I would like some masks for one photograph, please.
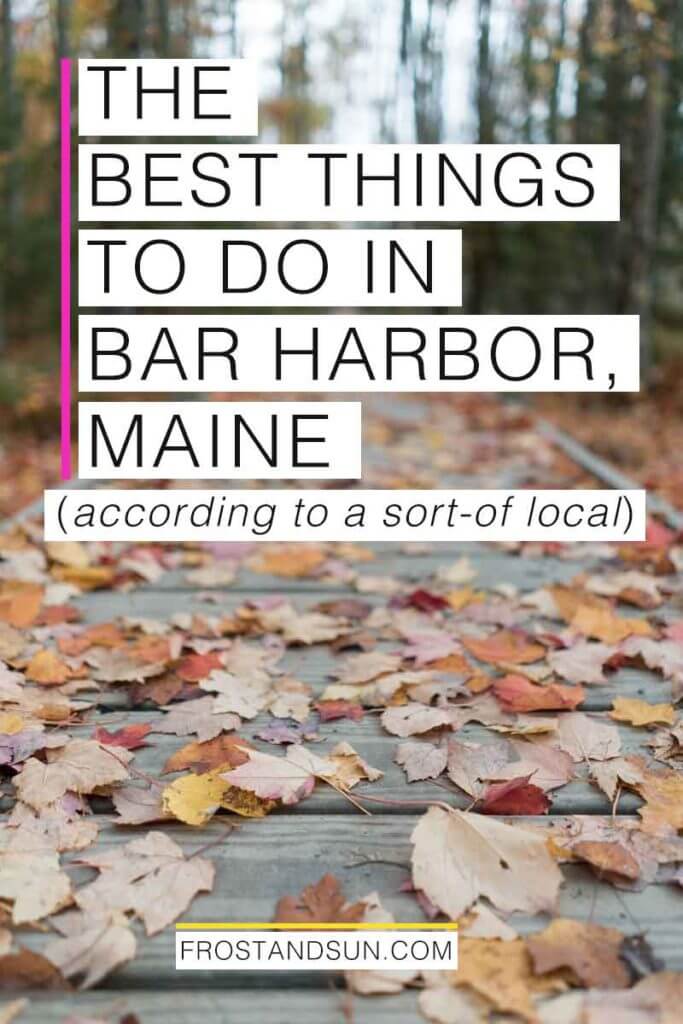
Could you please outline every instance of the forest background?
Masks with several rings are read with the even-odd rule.
[[[138,57],[245,56],[259,63],[261,142],[620,143],[622,218],[618,224],[468,224],[464,248],[464,313],[637,313],[641,315],[643,395],[585,399],[545,398],[535,404],[601,453],[683,506],[683,386],[683,4],[678,0],[122,0],[0,0],[0,513],[12,511],[57,477],[58,253],[58,64],[60,56]]]

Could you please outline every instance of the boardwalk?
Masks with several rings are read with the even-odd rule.
[[[140,551],[119,558],[115,585],[81,591],[68,599],[82,617],[72,635],[85,625],[124,622],[130,637],[175,628],[186,636],[204,637],[195,650],[212,650],[210,618],[228,619],[248,601],[265,608],[277,595],[299,610],[327,609],[344,616],[340,601],[364,602],[374,609],[398,609],[402,598],[415,629],[440,629],[460,639],[470,631],[483,635],[508,628],[548,638],[567,629],[566,621],[551,621],[527,595],[555,585],[628,571],[651,573],[657,554],[628,563],[603,545],[557,548],[481,545],[403,546],[385,544],[356,549],[331,545],[302,565],[300,577],[287,561],[260,562],[273,546],[229,551],[236,573],[230,584],[211,584],[211,573],[192,577],[197,568],[226,564],[226,551],[166,548],[150,581],[135,570]],[[304,744],[320,756],[344,740],[384,776],[352,791],[388,801],[366,804],[366,815],[332,787],[318,784],[309,798],[257,820],[244,819],[227,835],[235,816],[221,812],[201,829],[170,821],[122,828],[107,794],[88,797],[100,830],[95,847],[82,853],[61,854],[74,885],[91,880],[94,872],[75,863],[91,853],[115,849],[152,829],[167,833],[189,854],[204,847],[217,872],[212,893],[196,897],[182,919],[200,921],[272,921],[278,898],[298,892],[331,871],[350,902],[376,892],[398,921],[425,920],[410,886],[411,833],[423,810],[412,802],[441,800],[461,809],[472,806],[472,797],[446,779],[409,782],[395,758],[401,739],[381,726],[381,711],[368,708],[360,721],[344,718],[314,725],[321,741]],[[86,993],[32,992],[17,1020],[31,1024],[64,1021],[72,1014],[114,1022],[131,1013],[143,1024],[172,1021],[236,1021],[377,1024],[419,1020],[416,989],[393,995],[348,995],[341,979],[313,973],[176,972],[173,967],[174,931],[171,925],[149,939],[136,922],[137,954]],[[466,413],[408,403],[395,406],[377,405],[367,425],[365,486],[580,486],[588,481],[584,470],[560,454],[516,413],[483,403]],[[676,884],[614,885],[576,856],[564,865],[559,915],[616,928],[628,936],[645,935],[656,959],[668,969],[683,970],[683,898]],[[548,816],[507,820],[559,834],[583,829],[595,836],[597,821],[613,826],[636,820],[641,798],[625,789],[612,801],[590,778],[594,765],[588,758],[573,765],[571,781],[552,790]],[[310,687],[315,702],[348,659],[363,650],[395,652],[406,647],[392,620],[354,611],[346,631],[358,634],[350,648],[328,642],[288,644],[276,668]],[[616,697],[635,697],[657,704],[671,701],[672,679],[623,658],[621,667],[607,673],[604,685],[588,685],[579,710],[619,730],[622,755],[650,756],[649,743],[662,732],[615,723],[608,713]],[[72,699],[95,703],[68,726],[69,735],[89,739],[98,724],[113,732],[131,724],[158,723],[165,712],[144,697],[147,683],[101,683],[98,692],[75,692]],[[666,623],[681,618],[679,583],[671,571],[654,577],[663,598],[649,609],[610,599],[619,615],[648,621],[657,637]],[[147,777],[169,783],[176,776],[160,774],[169,756],[196,737],[151,732],[131,763],[139,786]],[[261,750],[280,757],[284,749],[257,737],[274,719],[266,710],[243,722],[238,732]],[[470,720],[457,731],[458,741],[487,744],[501,735],[488,724]],[[14,944],[41,952],[52,939],[49,927],[20,929]],[[460,593],[464,604],[434,609],[409,596],[418,591],[438,595]],[[509,921],[522,936],[545,927],[550,917],[515,914]],[[467,655],[476,672],[497,677],[516,669],[479,661]],[[13,807],[13,787],[8,775],[3,789],[5,809]],[[33,634],[30,643],[51,646],[56,635]],[[262,629],[241,643],[263,649]],[[462,674],[443,669],[439,678],[462,683]],[[207,695],[189,683],[177,696]],[[441,740],[443,730],[410,740]],[[228,649],[228,630],[215,650]],[[456,563],[462,568],[450,577],[444,571]]]

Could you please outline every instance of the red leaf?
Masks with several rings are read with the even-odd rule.
[[[536,815],[548,813],[550,802],[544,790],[529,782],[530,776],[517,778],[507,781],[489,785],[484,795],[483,804],[480,809],[481,813],[505,815]]]
[[[585,692],[582,686],[571,686],[554,683],[546,685],[538,685],[531,682],[524,676],[511,674],[493,682],[493,692],[505,710],[520,713],[538,710],[574,710],[584,700]]]
[[[181,660],[176,669],[176,673],[180,678],[186,682],[198,682],[207,677],[215,669],[219,669],[223,667],[219,655],[215,652],[210,652],[206,654],[200,654],[194,653],[186,656]]]
[[[319,715],[321,722],[325,722],[343,718],[347,718],[356,721],[363,719],[364,711],[360,704],[346,700],[340,699],[338,700],[327,700],[317,702],[314,706]]]
[[[449,603],[443,596],[432,593],[422,588],[418,588],[409,594],[393,599],[390,603],[390,607],[398,607],[402,608],[411,607],[427,613],[434,612],[449,607]]]
[[[98,727],[93,731],[93,738],[102,744],[119,746],[131,750],[141,747],[146,745],[144,741],[146,736],[151,730],[151,726],[147,724],[132,724],[110,733],[106,728]]]

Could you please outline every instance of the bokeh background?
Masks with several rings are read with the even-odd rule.
[[[133,57],[246,56],[260,65],[261,142],[542,142],[620,143],[622,155],[622,221],[618,224],[467,224],[465,230],[465,313],[640,313],[642,326],[643,396],[540,400],[543,409],[611,458],[678,500],[683,488],[680,379],[683,363],[683,4],[680,0],[0,0],[0,168],[2,195],[0,249],[0,512],[12,510],[56,476],[58,325],[58,59],[66,55]]]

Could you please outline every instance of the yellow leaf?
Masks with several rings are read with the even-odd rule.
[[[573,628],[588,637],[596,639],[609,644],[615,644],[631,635],[651,636],[653,632],[652,627],[643,619],[621,617],[607,607],[600,608],[588,605],[581,605],[577,609],[575,614],[570,623]]]
[[[675,711],[672,705],[666,703],[652,704],[637,698],[618,697],[614,700],[612,709],[609,714],[614,719],[638,727],[654,724],[662,724],[673,725],[676,717]]]
[[[162,794],[162,808],[184,823],[195,826],[201,826],[207,823],[220,806],[224,795],[230,786],[221,776],[218,769],[198,775],[193,773],[182,776],[165,788]]]
[[[21,732],[24,727],[24,720],[20,715],[11,713],[0,714],[0,734],[7,735],[13,735]]]
[[[26,678],[45,686],[56,685],[61,685],[71,678],[72,673],[68,665],[59,658],[54,651],[45,649],[37,652],[30,661],[26,669]]]

